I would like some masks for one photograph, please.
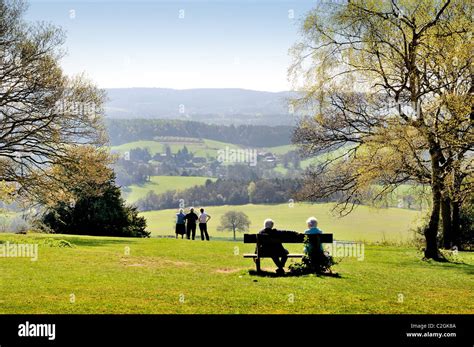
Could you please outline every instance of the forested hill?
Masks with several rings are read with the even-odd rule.
[[[237,126],[231,125],[228,126],[202,123],[193,121],[150,119],[107,119],[106,124],[110,140],[112,146],[119,145],[129,142],[144,140],[154,140],[160,136],[188,137],[193,138],[202,138],[247,146],[258,147],[269,147],[285,145],[290,143],[290,139],[293,127],[289,126],[242,125]]]
[[[107,89],[106,117],[110,118],[131,119],[143,118],[150,119],[183,119],[216,124],[227,124],[288,125],[293,124],[294,117],[289,114],[288,101],[296,93],[288,92],[272,92],[249,90],[233,88],[217,89],[194,89],[180,90],[160,88],[125,88],[121,89]]]

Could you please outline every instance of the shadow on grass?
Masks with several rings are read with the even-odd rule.
[[[445,270],[454,271],[452,270],[462,271],[470,275],[474,275],[474,265],[461,261],[449,261],[447,262],[442,262],[444,263],[436,262],[430,262],[431,265],[441,265],[436,268]]]
[[[101,246],[112,245],[129,244],[137,242],[135,241],[137,240],[132,240],[129,238],[122,240],[112,239],[108,239],[105,237],[94,239],[96,238],[81,238],[81,236],[72,236],[70,237],[66,236],[61,239],[68,241],[76,246]]]
[[[290,272],[287,272],[283,274],[277,274],[276,272],[272,272],[263,270],[259,272],[255,270],[250,270],[248,271],[249,275],[259,277],[269,277],[273,278],[280,277],[307,277],[312,275],[312,276],[324,278],[324,277],[339,278],[344,278],[338,273],[322,273],[316,274],[318,273],[310,274],[298,274]]]

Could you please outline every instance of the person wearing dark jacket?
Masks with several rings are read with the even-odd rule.
[[[198,215],[194,212],[194,208],[191,207],[189,213],[185,215],[186,225],[186,233],[187,239],[190,239],[191,236],[193,241],[195,239],[196,227],[196,222],[198,219]]]
[[[281,242],[271,242],[273,243],[264,244],[260,245],[259,253],[263,256],[269,255],[272,259],[277,267],[276,274],[285,274],[284,267],[288,258],[287,256],[289,252],[283,246]],[[278,230],[273,228],[274,224],[273,220],[267,218],[264,222],[264,228],[258,233],[261,235],[265,235],[276,236],[281,235],[285,233],[297,233],[293,231]]]

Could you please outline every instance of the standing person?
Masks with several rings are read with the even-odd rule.
[[[198,219],[198,217],[196,213],[194,213],[194,208],[190,207],[190,211],[187,215],[186,213],[185,219],[187,224],[186,227],[186,231],[187,239],[190,239],[191,236],[193,241],[195,239],[196,227],[196,222]]]
[[[201,234],[201,240],[204,240],[204,235],[206,239],[208,241],[209,241],[209,237],[207,229],[207,223],[211,218],[211,216],[206,213],[205,213],[203,208],[200,209],[199,223],[199,227]]]
[[[185,232],[186,234],[185,225],[185,219],[186,215],[183,210],[184,209],[179,209],[179,211],[176,215],[176,226],[175,230],[176,236],[177,239],[179,234],[183,239]]]

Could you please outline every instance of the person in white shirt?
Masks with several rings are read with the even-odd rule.
[[[203,242],[205,237],[208,242],[209,240],[209,235],[207,229],[207,223],[211,218],[211,216],[206,213],[205,213],[203,208],[200,209],[199,223],[199,227],[201,234],[201,240],[203,240]]]

